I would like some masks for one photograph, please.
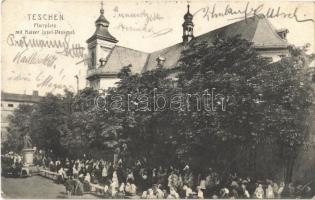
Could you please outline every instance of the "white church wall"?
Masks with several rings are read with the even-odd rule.
[[[107,90],[109,87],[114,87],[118,86],[115,84],[121,79],[117,78],[104,78],[100,80],[100,88],[103,89]]]

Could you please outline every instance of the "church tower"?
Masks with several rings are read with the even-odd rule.
[[[190,12],[189,10],[190,6],[188,3],[187,8],[187,12],[184,16],[184,23],[182,24],[183,28],[183,34],[182,39],[183,37],[183,42],[184,44],[189,42],[194,36],[193,35],[193,29],[194,25],[192,21],[193,20],[193,16]]]
[[[108,29],[110,24],[108,20],[104,16],[103,1],[101,4],[100,14],[99,18],[95,22],[96,30],[92,36],[86,41],[88,45],[88,53],[90,60],[88,67],[87,78],[89,82],[89,85],[95,89],[99,89],[102,76],[102,68],[104,68],[108,60],[108,57],[118,40],[109,33]]]

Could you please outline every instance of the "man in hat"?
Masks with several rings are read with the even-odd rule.
[[[186,185],[191,188],[193,187],[193,175],[190,170],[189,165],[186,165],[183,170],[184,171],[183,184]]]

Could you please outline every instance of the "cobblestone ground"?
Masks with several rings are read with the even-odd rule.
[[[33,177],[21,178],[11,178],[1,177],[1,198],[26,198],[28,199],[33,198],[41,199],[48,198],[67,198],[64,186],[56,184],[52,181],[48,179],[38,176],[31,176]],[[83,196],[73,196],[74,199],[81,198],[96,198],[95,196],[87,194]]]

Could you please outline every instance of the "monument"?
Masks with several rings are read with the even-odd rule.
[[[30,166],[33,165],[34,154],[35,150],[33,149],[30,136],[27,134],[26,134],[23,139],[23,144],[24,146],[22,151],[23,161],[24,165]]]

